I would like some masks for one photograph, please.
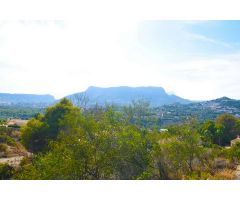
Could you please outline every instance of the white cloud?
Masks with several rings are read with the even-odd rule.
[[[228,43],[221,41],[208,37],[204,35],[194,33],[186,32],[185,33],[187,38],[191,40],[197,40],[205,42],[207,42],[218,45],[228,48],[232,48],[232,46]]]
[[[6,65],[11,66],[1,70],[0,78],[5,81],[0,87],[1,91],[8,92],[41,93],[51,93],[59,97],[67,94],[85,89],[88,85],[108,85],[111,83],[116,84],[116,80],[120,81],[117,77],[124,77],[127,71],[130,71],[134,68],[129,68],[130,64],[124,56],[124,49],[121,42],[128,38],[128,31],[133,32],[135,23],[130,22],[113,23],[112,21],[99,22],[78,20],[62,23],[58,21],[33,21],[11,22],[2,24],[0,34],[0,40],[3,41],[0,47],[0,57],[1,67]]]

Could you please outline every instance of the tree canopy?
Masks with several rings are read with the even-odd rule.
[[[220,116],[216,121],[208,121],[203,124],[194,119],[191,119],[182,124],[178,124],[167,127],[167,131],[163,133],[157,128],[151,129],[147,126],[145,126],[151,113],[148,109],[148,105],[140,102],[136,103],[131,106],[120,111],[113,106],[97,107],[95,109],[82,111],[82,109],[75,107],[68,99],[62,99],[59,103],[47,109],[45,114],[37,116],[29,122],[22,130],[22,142],[28,150],[34,153],[33,157],[29,160],[23,162],[19,171],[16,173],[15,178],[20,179],[46,179],[50,180],[55,179],[114,179],[219,179],[227,177],[219,172],[216,159],[221,158],[235,160],[239,159],[238,150],[238,145],[227,150],[223,147],[229,144],[231,139],[235,138],[239,131],[239,120],[235,117],[227,115]],[[233,176],[228,174],[228,178]],[[228,169],[227,164],[224,168]]]

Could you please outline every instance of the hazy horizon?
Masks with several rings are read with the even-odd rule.
[[[108,21],[80,20],[72,21],[56,20],[4,21],[0,21],[0,93],[50,94],[58,98],[74,93],[86,90],[89,86],[106,87],[127,86],[131,87],[146,86],[162,87],[169,93],[191,100],[205,100],[214,99],[224,96],[240,100],[239,68],[240,60],[239,54],[240,50],[240,21],[186,21],[152,20],[139,21],[135,20],[123,21]]]
[[[4,92],[2,93],[10,94],[16,94],[33,95],[50,95],[52,96],[57,100],[65,97],[71,95],[78,93],[84,92],[88,90],[91,87],[102,88],[106,89],[104,88],[117,88],[121,87],[138,88],[147,88],[154,87],[163,88],[168,95],[174,95],[178,96],[178,95],[173,92],[165,90],[166,89],[160,86],[138,86],[134,87],[125,85],[116,86],[110,87],[112,86],[106,87],[101,87],[92,85],[88,87],[84,90],[78,91],[72,92],[74,93],[67,94],[63,96],[59,97],[57,97],[50,93],[17,93],[11,92],[13,93]],[[194,102],[195,101],[204,101],[217,99],[225,97],[231,98],[227,96],[219,96],[215,98],[211,99],[188,99],[182,96],[179,96],[180,97],[184,99],[186,99]],[[1,95],[2,92],[0,92]],[[238,100],[240,99],[235,99]]]

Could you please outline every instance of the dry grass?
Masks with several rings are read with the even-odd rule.
[[[214,176],[211,178],[214,180],[234,180],[235,178],[235,170],[229,169],[223,169],[223,170],[216,172]]]

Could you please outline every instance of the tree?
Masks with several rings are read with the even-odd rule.
[[[22,171],[17,176],[18,179],[135,179],[140,176],[147,168],[149,160],[149,153],[148,144],[145,135],[135,126],[127,124],[122,120],[122,115],[120,114],[111,107],[109,107],[106,111],[102,112],[101,116],[96,118],[92,114],[82,115],[78,110],[69,112],[60,118],[58,126],[59,130],[58,136],[55,140],[48,141],[48,150],[42,154],[36,155],[32,164],[24,166]],[[31,123],[26,127],[31,130],[28,131],[33,134]],[[29,139],[25,139],[26,142],[31,141],[32,137]],[[43,122],[51,127],[51,123]],[[41,126],[40,124],[36,124],[36,128]],[[40,121],[46,119],[45,115]],[[27,130],[25,132],[25,138],[27,135]],[[39,135],[43,136],[41,130]]]
[[[74,104],[75,105],[83,110],[86,110],[87,108],[87,106],[89,102],[89,98],[86,93],[79,93],[72,95],[70,98],[70,99]]]
[[[126,116],[127,121],[133,124],[135,124],[139,127],[146,127],[147,118],[149,117],[150,111],[150,105],[149,101],[143,99],[139,99],[137,100],[133,100],[131,104],[129,106],[125,106],[124,108],[124,112]]]
[[[79,108],[75,107],[68,99],[64,98],[60,102],[53,106],[48,108],[46,111],[45,115],[39,115],[35,118],[31,120],[27,123],[27,125],[22,128],[22,142],[26,148],[30,151],[35,152],[39,152],[47,150],[49,141],[54,140],[57,138],[62,129],[68,127],[68,124],[62,122],[66,116],[72,115],[75,116],[80,113],[80,112]],[[71,123],[70,119],[68,122]]]
[[[217,117],[216,124],[217,128],[218,126],[218,134],[220,138],[219,139],[219,144],[224,146],[229,145],[230,145],[230,141],[233,139],[235,139],[240,132],[240,123],[239,119],[229,114],[223,114],[225,115],[221,115],[218,119]]]
[[[147,139],[144,134],[142,134],[139,130],[134,127],[130,127],[117,134],[117,141],[116,145],[117,157],[114,162],[116,163],[115,165],[118,176],[117,175],[118,179],[135,179],[141,176],[143,172],[145,172],[148,166],[149,162],[149,154],[148,143]]]
[[[36,119],[33,119],[29,121],[26,126],[23,127],[21,131],[22,131],[22,144],[30,151],[36,153],[34,152],[39,152],[44,150],[47,146],[48,140],[47,142],[46,132],[48,129],[48,125],[40,120]]]
[[[40,154],[36,156],[32,164],[30,165],[23,166],[23,170],[17,175],[16,179],[42,179],[46,180],[61,179],[82,179],[114,179],[114,164],[115,150],[113,146],[114,142],[113,141],[114,137],[109,132],[98,130],[96,122],[82,121],[82,123],[69,129],[67,135],[63,130],[56,141],[52,141],[50,145],[50,150],[44,154]]]
[[[192,123],[188,123],[183,125],[178,125],[178,130],[176,127],[172,127],[174,132],[172,134],[171,129],[166,133],[156,134],[152,139],[153,148],[150,153],[151,157],[151,162],[147,171],[150,172],[149,179],[180,179],[192,177],[193,175],[197,173],[199,178],[202,174],[198,174],[200,172],[199,167],[201,167],[203,162],[204,148],[202,145],[201,139],[196,127],[199,125]]]
[[[50,180],[61,180],[71,179],[69,180],[78,179],[90,179],[89,172],[89,168],[91,156],[90,157],[91,148],[90,144],[85,142],[80,136],[75,135],[71,134],[72,135],[62,135],[60,140],[56,142],[52,142],[51,146],[51,150],[44,154],[39,154],[33,161],[32,165],[28,165],[24,166],[22,172],[17,175],[17,179],[29,179],[33,180],[37,179]]]
[[[201,137],[203,141],[206,146],[209,146],[217,140],[218,141],[219,136],[217,131],[219,130],[216,126],[214,121],[208,120],[210,121],[205,122],[202,126],[200,131]]]

